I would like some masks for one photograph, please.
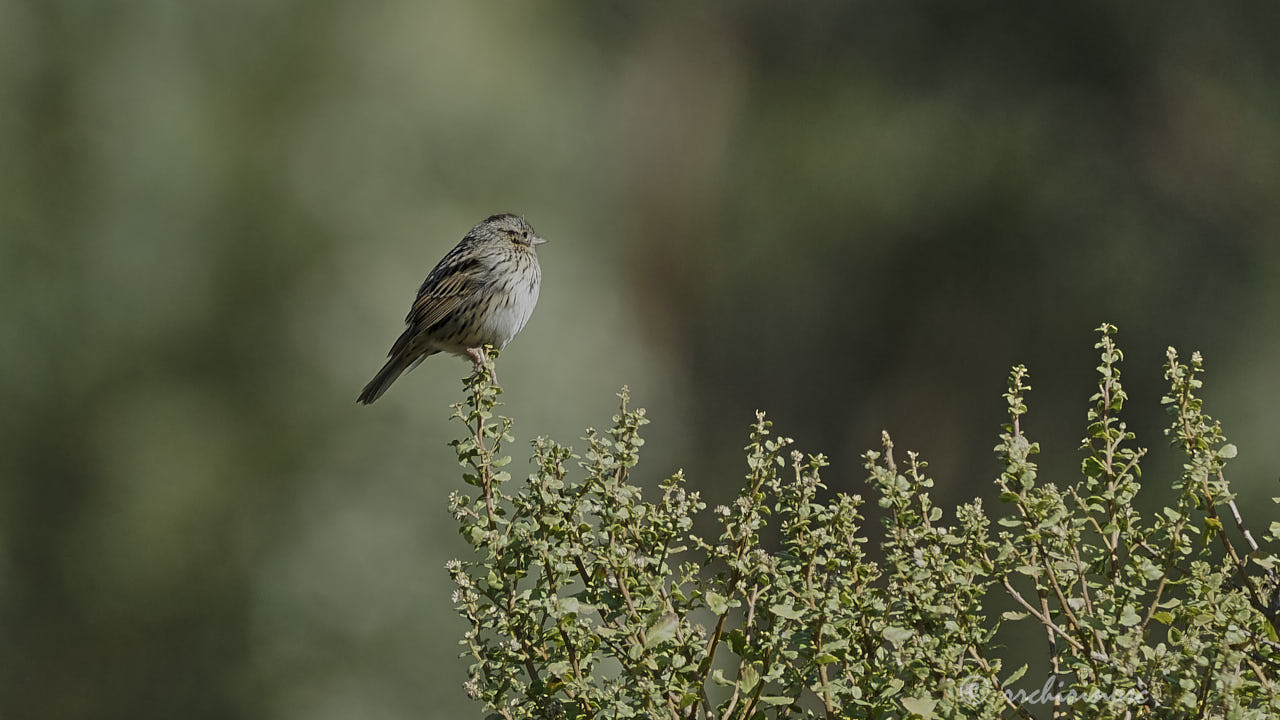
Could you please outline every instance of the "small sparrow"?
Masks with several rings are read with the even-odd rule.
[[[470,230],[426,277],[406,318],[407,327],[390,349],[388,361],[363,390],[358,399],[358,403],[369,404],[377,400],[402,373],[415,367],[430,355],[443,352],[470,357],[477,367],[485,361],[484,346],[490,345],[499,350],[505,347],[529,320],[538,299],[541,275],[535,247],[545,242],[522,217],[505,213],[491,216]]]

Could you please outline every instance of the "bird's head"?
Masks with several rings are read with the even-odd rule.
[[[509,243],[525,250],[532,250],[535,246],[545,243],[545,239],[537,235],[531,226],[520,216],[509,213],[503,213],[490,216],[472,229],[469,235],[481,242],[488,243]]]

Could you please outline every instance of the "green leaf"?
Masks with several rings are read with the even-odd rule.
[[[792,620],[797,620],[803,617],[803,612],[794,608],[789,604],[778,604],[770,607],[770,612],[781,617]]]
[[[651,648],[659,644],[674,639],[678,625],[678,617],[673,613],[668,613],[647,629],[647,639],[645,645],[646,648]]]
[[[1132,605],[1126,605],[1123,610],[1119,619],[1120,623],[1127,627],[1132,627],[1142,622],[1142,618],[1137,614]]]
[[[729,606],[725,597],[713,591],[707,591],[703,599],[706,604],[708,609],[714,614],[719,615],[727,612]]]
[[[739,628],[731,631],[725,634],[725,640],[732,652],[740,656],[745,656],[747,652],[746,638],[742,630]]]
[[[891,626],[882,631],[881,636],[897,647],[901,647],[903,643],[915,635],[915,630]]]
[[[1035,565],[1021,565],[1016,568],[1016,571],[1024,575],[1038,579],[1043,574],[1044,570],[1042,567]]]
[[[934,716],[934,709],[938,701],[928,697],[913,698],[915,697],[906,697],[900,701],[904,708],[909,712],[918,716],[923,720],[931,720]]]
[[[761,696],[760,701],[767,705],[773,706],[788,705],[792,704],[795,700],[794,698],[782,696]]]
[[[1218,458],[1227,459],[1235,458],[1239,452],[1235,444],[1227,443],[1217,452]]]
[[[1028,667],[1027,663],[1022,665],[1003,681],[1002,686],[1007,688],[1022,677],[1027,671]]]
[[[759,682],[760,676],[754,665],[748,664],[742,669],[740,677],[739,686],[743,692],[750,692]]]
[[[1159,580],[1164,574],[1165,570],[1144,558],[1142,564],[1141,571],[1144,578],[1150,581]]]
[[[1018,621],[1027,618],[1030,614],[1026,612],[1005,611],[1001,614],[1003,619],[1011,621]]]

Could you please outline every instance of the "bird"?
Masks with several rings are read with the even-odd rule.
[[[429,356],[442,352],[470,358],[478,369],[486,360],[485,345],[502,350],[528,322],[539,297],[541,272],[535,248],[545,242],[521,216],[510,213],[500,213],[488,217],[470,230],[455,247],[444,256],[424,280],[405,320],[407,327],[391,347],[386,364],[363,389],[356,402],[369,405],[377,400],[401,374],[414,368]]]

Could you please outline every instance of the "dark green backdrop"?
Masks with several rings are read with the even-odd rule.
[[[1280,336],[1280,11],[1273,2],[1221,4],[855,2],[698,4],[600,1],[542,3],[147,0],[0,0],[0,716],[7,718],[397,718],[479,716],[465,699],[444,562],[466,552],[445,511],[445,495],[459,483],[446,443],[464,362],[435,357],[370,409],[354,405],[355,395],[380,364],[422,275],[472,224],[493,211],[521,211],[545,237],[543,301],[528,328],[501,359],[507,412],[518,419],[517,461],[535,432],[573,441],[584,426],[606,424],[624,382],[654,418],[641,475],[654,479],[682,465],[713,503],[731,495],[741,474],[739,451],[754,408],[770,409],[781,431],[833,457],[832,486],[863,492],[858,456],[886,429],[930,460],[944,505],[989,491],[1005,373],[1017,361],[1032,367],[1031,430],[1044,442],[1045,479],[1065,480],[1074,469],[1095,358],[1091,329],[1105,319],[1120,325],[1135,429],[1161,449],[1160,366],[1166,344],[1207,351],[1209,407],[1241,450],[1234,477],[1262,528],[1275,517]],[[1158,451],[1144,480],[1159,489],[1178,460]]]

